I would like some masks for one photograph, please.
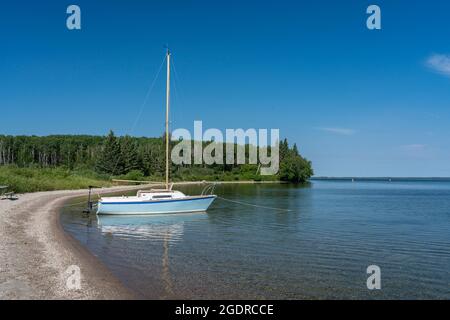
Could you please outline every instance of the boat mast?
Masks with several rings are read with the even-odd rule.
[[[170,88],[170,58],[171,54],[168,48],[166,57],[167,59],[167,69],[166,90],[166,115],[165,126],[166,148],[166,173],[165,178],[166,190],[170,189],[169,188],[169,110]]]

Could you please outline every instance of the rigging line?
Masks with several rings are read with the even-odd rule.
[[[174,74],[174,78],[175,82],[181,83],[180,78],[176,70],[175,61],[172,57],[172,63]],[[180,95],[183,96],[185,95],[183,93],[180,87]]]
[[[166,60],[166,56],[164,56],[163,60],[151,84],[148,91],[147,92],[138,114],[130,130],[128,130],[127,134],[132,132],[137,124],[143,112],[143,110],[154,87],[157,79]],[[115,164],[113,172],[114,171],[115,171],[119,162],[120,158],[118,157]],[[114,177],[111,173],[110,178]]]
[[[239,201],[227,199],[219,196],[216,197],[219,198],[219,199],[233,203],[255,207],[260,208],[275,210],[282,211],[288,211],[286,212],[293,211],[293,210],[281,208],[271,207],[264,206],[252,204],[250,203]]]
[[[145,106],[148,101],[150,94],[152,91],[155,85],[157,79],[161,71],[165,61],[166,61],[166,56],[164,56],[163,60],[151,84],[148,91],[147,92],[143,102],[141,106],[138,114],[129,132],[132,132],[137,124],[143,112],[143,110]]]

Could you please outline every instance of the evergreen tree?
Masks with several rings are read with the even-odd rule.
[[[287,155],[289,151],[289,147],[287,139],[285,138],[284,140],[280,142],[279,149],[279,153],[280,163],[283,162],[283,161]]]
[[[10,136],[0,135],[0,166],[39,167],[51,168],[62,167],[69,169],[87,171],[93,169],[97,172],[115,176],[137,170],[148,176],[153,176],[158,179],[164,177],[165,169],[165,150],[164,137],[153,138],[139,137],[128,137],[117,138],[111,130],[107,136],[57,135],[43,137],[31,136]],[[226,152],[223,153],[224,165],[204,165],[185,164],[182,168],[171,163],[171,172],[178,172],[178,178],[184,180],[207,180],[212,179],[225,180],[250,179],[254,173],[254,179],[265,178],[256,173],[259,167],[245,166],[235,164],[226,164]],[[276,177],[266,177],[272,179],[278,178],[284,181],[300,182],[305,181],[313,174],[311,163],[300,155],[297,145],[293,145],[291,149],[286,138],[279,143],[280,161],[280,171]],[[236,162],[236,145],[233,146]],[[248,158],[248,144],[245,151]]]
[[[299,155],[297,146],[294,144],[293,148],[288,150],[284,157],[283,161],[280,162],[279,176],[280,180],[298,183],[299,182],[304,182],[310,178],[313,174],[311,162],[307,160]]]
[[[99,172],[105,173],[113,175],[120,175],[123,171],[123,161],[122,161],[120,145],[112,130],[111,129],[103,145],[103,148],[100,154],[96,163],[96,170]]]
[[[165,168],[165,149],[163,143],[164,140],[162,138],[144,147],[142,159],[142,166],[143,170],[146,175],[163,175]]]
[[[128,135],[121,139],[120,148],[121,157],[123,173],[126,174],[129,172],[140,168],[140,161],[136,142]]]
[[[299,153],[296,143],[294,143],[292,151],[293,151],[294,155],[298,156],[299,154]]]

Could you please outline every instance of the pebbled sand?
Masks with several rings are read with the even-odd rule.
[[[78,190],[74,191],[58,191],[31,193],[19,195],[19,201],[0,200],[0,299],[130,299],[135,298],[132,292],[120,283],[100,261],[69,235],[64,232],[59,222],[59,209],[65,201],[73,197],[87,194],[87,190]],[[81,272],[81,290],[67,289],[66,282],[68,277],[67,268],[72,265],[78,265]],[[147,186],[118,187],[103,189],[99,193],[143,188]]]

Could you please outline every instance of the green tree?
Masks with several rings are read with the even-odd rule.
[[[142,171],[147,175],[151,175],[162,176],[164,172],[165,168],[165,151],[163,143],[164,140],[162,139],[156,139],[150,143],[144,146],[142,152],[141,150],[142,156]]]
[[[284,162],[283,161],[287,155],[289,151],[289,147],[287,139],[285,138],[284,140],[280,142],[279,148],[279,152],[280,162]]]
[[[140,169],[140,161],[136,141],[131,138],[131,137],[127,135],[121,139],[120,145],[120,149],[122,165],[122,173],[126,174],[133,170]]]
[[[151,176],[157,179],[163,178],[165,171],[165,150],[164,137],[153,138],[128,136],[117,138],[112,131],[106,136],[66,135],[53,135],[41,137],[35,136],[12,136],[0,135],[0,166],[16,166],[22,168],[62,168],[80,172],[95,171],[103,176],[128,174],[135,177],[140,175],[138,170],[147,176]],[[223,154],[224,165],[186,164],[179,166],[171,163],[172,176],[180,180],[207,179],[221,180],[250,179],[272,180],[277,179],[288,181],[299,182],[307,180],[313,174],[310,162],[301,156],[295,143],[290,150],[287,139],[280,141],[280,173],[275,176],[261,176],[258,172],[258,166],[248,165],[237,165],[236,160],[236,144],[233,145],[235,156],[235,164],[226,164],[226,153]],[[249,145],[245,146],[246,157],[248,157]]]
[[[112,130],[111,129],[103,145],[103,147],[99,157],[98,158],[96,164],[96,171],[113,175],[118,175],[123,173],[123,162],[120,145]]]
[[[295,156],[296,154],[298,157],[299,153],[298,148],[295,142],[292,149],[292,150]]]
[[[280,180],[284,181],[295,182],[293,183],[303,182],[307,181],[313,174],[313,171],[311,162],[301,156],[298,151],[297,145],[295,143],[292,149],[289,149],[288,144],[286,138],[280,145],[280,150],[282,144],[284,148],[288,147],[284,151],[283,157],[280,163],[279,176]],[[280,159],[281,157],[281,149],[280,151]]]

